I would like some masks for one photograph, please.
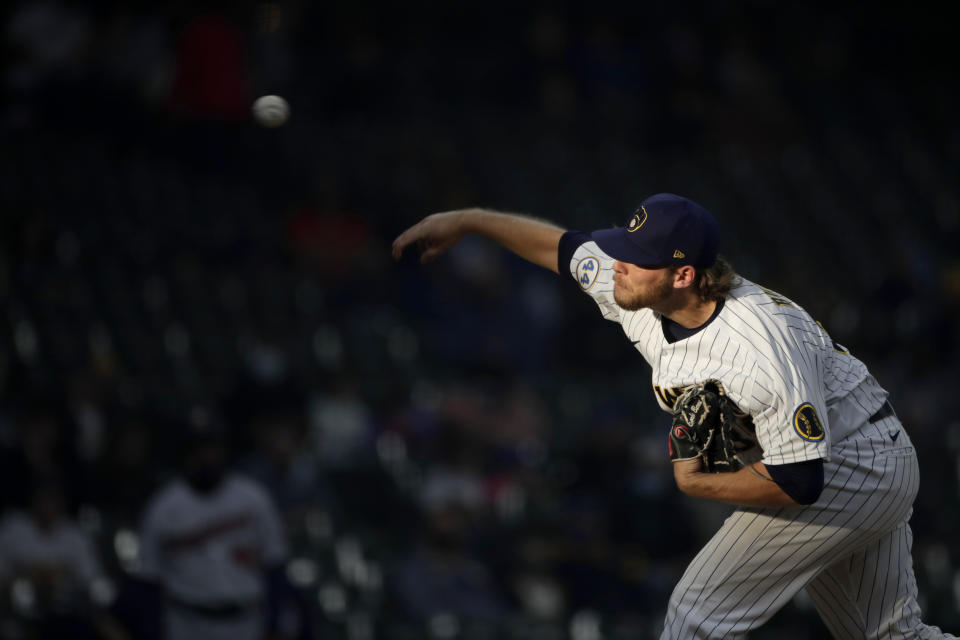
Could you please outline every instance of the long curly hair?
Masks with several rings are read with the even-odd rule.
[[[740,277],[729,262],[723,256],[718,256],[713,265],[703,270],[697,270],[694,285],[700,298],[705,301],[719,301],[725,299],[731,289],[739,283]]]

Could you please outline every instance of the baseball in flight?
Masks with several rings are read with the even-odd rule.
[[[265,127],[272,128],[278,127],[284,124],[288,119],[290,112],[289,104],[283,97],[275,95],[264,95],[255,100],[253,104],[252,110],[254,117],[258,123]]]

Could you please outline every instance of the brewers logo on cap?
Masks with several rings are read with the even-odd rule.
[[[626,228],[628,232],[635,232],[647,221],[647,213],[642,205],[635,213],[628,223]]]

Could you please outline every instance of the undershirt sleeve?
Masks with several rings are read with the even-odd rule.
[[[765,465],[775,483],[798,504],[806,505],[813,504],[819,497],[822,491],[824,482],[823,459],[816,459],[779,465]]]
[[[570,276],[570,265],[576,250],[582,244],[590,239],[589,235],[585,233],[577,231],[567,231],[562,235],[558,245],[558,271],[561,276]]]

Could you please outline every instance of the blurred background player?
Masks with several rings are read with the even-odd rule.
[[[8,599],[26,601],[26,616],[21,619],[27,634],[35,634],[39,639],[69,638],[126,638],[121,629],[91,599],[95,581],[104,577],[105,573],[94,542],[68,514],[64,493],[58,481],[51,479],[38,479],[28,491],[27,509],[13,511],[0,521],[0,592]],[[0,606],[0,618],[7,608]]]
[[[171,481],[151,498],[143,519],[139,578],[155,583],[157,597],[162,599],[162,637],[172,640],[184,638],[256,639],[277,632],[278,605],[283,582],[282,565],[287,553],[283,525],[267,491],[253,481],[229,471],[227,453],[221,426],[207,409],[195,408],[184,425],[182,474]]]

